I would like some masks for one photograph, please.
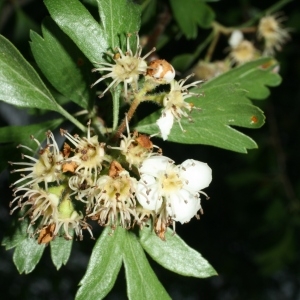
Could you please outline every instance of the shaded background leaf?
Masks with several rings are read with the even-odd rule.
[[[63,121],[63,119],[56,119],[42,123],[35,124],[24,126],[9,126],[0,128],[0,138],[1,144],[0,151],[0,155],[2,158],[0,162],[0,172],[9,165],[7,161],[20,161],[23,150],[16,150],[17,145],[21,144],[29,147],[34,150],[38,150],[38,145],[30,139],[30,135],[32,135],[38,140],[42,143],[46,138],[45,133],[49,130],[51,131],[57,128]]]
[[[204,1],[200,0],[185,0],[184,5],[181,1],[173,0],[169,0],[176,20],[180,28],[185,35],[189,39],[196,39],[198,31],[198,26],[205,28],[207,28],[211,26],[214,19],[215,15],[213,11]]]

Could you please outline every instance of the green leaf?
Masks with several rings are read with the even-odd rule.
[[[68,35],[91,62],[101,62],[103,52],[107,51],[109,44],[100,25],[83,5],[80,1],[76,0],[60,1],[62,0],[43,0],[51,16],[61,29]]]
[[[27,236],[27,238],[17,245],[13,255],[13,260],[19,272],[19,273],[23,273],[27,274],[31,272],[35,267],[38,263],[42,255],[45,248],[45,244],[41,245],[38,244],[36,239]]]
[[[7,39],[0,35],[0,99],[10,104],[23,107],[32,107],[57,111],[60,111],[60,107],[55,101],[51,94],[42,81],[34,69],[24,58],[20,53]]]
[[[65,238],[61,237],[57,237],[52,241],[50,242],[51,252],[51,256],[53,263],[58,271],[60,269],[62,265],[66,265],[67,262],[70,256],[71,251],[73,242],[73,240],[66,240]]]
[[[77,104],[85,109],[89,109],[92,105],[89,100],[93,98],[94,94],[90,88],[90,85],[92,81],[91,74],[92,65],[85,57],[68,36],[64,34],[51,18],[46,18],[43,23],[42,28],[43,37],[32,31],[30,35],[31,39],[30,45],[34,57],[40,69],[51,84],[62,94],[73,101]]]
[[[125,242],[123,246],[123,257],[125,269],[127,285],[127,290],[128,298],[132,300],[137,299],[137,300],[141,299],[146,300],[158,299],[162,300],[167,299],[171,299],[159,281],[157,277],[153,271],[149,263],[141,246],[136,237],[133,233],[126,231],[126,238]]]
[[[205,144],[243,153],[247,153],[247,149],[257,148],[256,144],[252,139],[230,126],[237,126],[249,128],[258,128],[262,126],[265,118],[262,111],[258,107],[254,106],[248,98],[262,99],[268,96],[270,90],[264,85],[274,86],[280,84],[280,76],[273,72],[274,66],[267,68],[262,68],[261,65],[267,65],[271,62],[269,58],[264,58],[257,61],[246,64],[238,68],[232,70],[212,80],[205,84],[200,88],[194,89],[193,92],[205,94],[204,96],[195,98],[194,97],[187,99],[201,110],[194,111],[191,115],[193,123],[189,122],[186,118],[181,119],[182,128],[187,131],[183,133],[176,121],[168,138],[169,141],[190,144]],[[160,116],[160,112],[156,112],[138,123],[136,130],[150,134],[156,133],[158,129],[156,121]]]
[[[184,276],[191,276],[199,278],[204,278],[216,275],[217,274],[213,267],[197,252],[186,244],[178,235],[174,234],[172,230],[168,229],[166,233],[166,241],[162,241],[153,231],[151,227],[144,227],[140,232],[140,238],[139,240],[142,246],[149,255],[158,263],[167,269]]]
[[[20,144],[28,146],[34,150],[38,149],[38,145],[30,139],[30,135],[32,135],[42,143],[46,138],[45,133],[49,130],[51,131],[59,127],[59,126],[63,121],[63,119],[56,119],[42,123],[25,126],[8,126],[0,128],[0,142],[1,140],[0,155],[1,159],[0,164],[0,171],[6,168],[8,165],[7,161],[16,161],[21,159],[21,150],[16,150],[16,145]]]
[[[34,19],[30,18],[23,10],[19,8],[19,5],[15,5],[15,23],[13,27],[12,25],[13,34],[13,38],[12,40],[16,43],[20,43],[20,41],[26,41],[27,43],[29,36],[29,31],[32,30],[39,30],[39,26]]]
[[[184,128],[185,132],[180,129],[179,125],[175,122],[168,138],[169,141],[190,144],[199,144],[210,145],[238,152],[246,153],[248,149],[257,148],[256,144],[252,139],[228,125],[235,125],[252,128],[260,127],[264,122],[264,115],[260,109],[252,105],[250,101],[245,96],[246,92],[237,88],[234,84],[225,84],[207,89],[201,89],[205,91],[205,97],[195,98],[189,98],[189,100],[202,110],[197,110],[192,113],[193,123],[190,122],[185,118],[181,120],[182,127]],[[136,128],[140,132],[151,134],[158,131],[156,120],[160,117],[160,113],[156,112],[140,122]]]
[[[124,244],[125,232],[124,228],[118,227],[111,235],[111,228],[106,227],[97,241],[92,253],[86,273],[80,283],[81,286],[78,291],[76,297],[77,300],[94,299],[103,299],[112,288],[122,265],[122,250],[121,246]]]
[[[187,0],[183,2],[176,0],[170,0],[170,2],[174,16],[181,30],[188,39],[195,39],[197,36],[197,25],[204,28],[208,28],[212,26],[211,25],[215,17],[213,10],[201,0]]]
[[[261,100],[266,98],[270,95],[270,91],[268,87],[274,87],[280,85],[281,81],[281,77],[276,70],[278,67],[278,63],[272,58],[265,57],[245,64],[239,67],[233,69],[207,82],[202,88],[207,88],[231,82],[234,83],[238,83],[239,88],[243,89],[247,91],[247,97],[251,99],[257,100]]]
[[[126,0],[97,0],[99,9],[100,20],[104,30],[104,36],[113,50],[116,46],[125,45],[126,34],[131,33],[137,32],[139,30],[141,19],[141,10],[140,6],[130,1]],[[134,50],[136,47],[136,43],[134,40],[133,46],[134,44]]]
[[[71,115],[58,104],[39,76],[32,66],[28,63],[20,53],[7,39],[0,35],[0,99],[12,105],[23,107],[29,107],[50,110],[57,111],[73,123],[84,132],[86,128],[81,124]]]

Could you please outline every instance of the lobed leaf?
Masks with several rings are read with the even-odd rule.
[[[38,263],[42,255],[45,248],[44,244],[41,245],[37,243],[36,239],[27,236],[24,240],[17,245],[13,255],[13,260],[19,272],[19,273],[23,273],[27,274],[34,270],[35,267]]]
[[[55,101],[53,97],[40,78],[34,69],[24,58],[21,54],[7,39],[0,35],[0,100],[1,100],[10,104],[22,107],[29,107],[57,111],[61,111],[60,106]]]
[[[145,250],[154,260],[165,268],[173,272],[186,276],[191,276],[199,278],[204,278],[213,276],[217,274],[213,267],[209,264],[207,260],[203,258],[201,254],[188,246],[178,235],[174,235],[173,231],[168,228],[166,235],[166,241],[162,241],[153,231],[151,227],[144,227],[140,232],[140,236],[139,240],[142,246]]]
[[[51,253],[51,257],[52,261],[58,271],[60,269],[62,265],[66,265],[69,259],[71,252],[73,241],[74,240],[66,240],[65,238],[61,237],[57,237],[52,241],[50,243]]]
[[[215,17],[214,11],[205,3],[201,0],[186,0],[183,5],[182,1],[174,0],[169,0],[172,8],[173,14],[181,30],[188,39],[195,39],[197,36],[197,27],[199,26],[205,28],[211,27],[211,25]]]
[[[146,300],[158,299],[162,300],[167,299],[171,299],[159,281],[157,277],[149,264],[144,252],[141,246],[136,237],[133,233],[126,231],[126,239],[123,245],[123,258],[125,269],[127,285],[127,292],[128,298],[132,300],[137,299],[137,300],[141,299]]]
[[[80,1],[76,0],[60,1],[62,0],[43,0],[52,18],[57,24],[74,42],[78,47],[91,62],[102,62],[102,54],[108,49],[109,45],[106,39],[102,28]]]
[[[121,245],[124,245],[125,231],[122,227],[117,227],[113,234],[110,233],[111,229],[106,227],[94,246],[87,270],[80,283],[80,287],[76,295],[76,300],[95,299],[103,299],[112,288],[122,265],[122,250]]]
[[[140,6],[136,4],[131,1],[125,0],[97,0],[99,11],[100,18],[103,29],[105,38],[108,42],[112,49],[114,49],[118,46],[125,45],[125,40],[126,34],[134,33],[138,31],[140,27],[141,17],[141,10]],[[136,49],[136,43],[134,40],[133,44]]]
[[[260,128],[264,123],[265,118],[263,112],[257,107],[253,105],[249,98],[262,99],[268,96],[269,91],[266,85],[271,86],[277,86],[280,82],[280,78],[278,74],[274,72],[274,65],[269,58],[263,58],[232,70],[212,80],[205,84],[200,88],[194,89],[192,92],[201,93],[205,96],[199,97],[192,97],[187,100],[193,104],[201,110],[194,110],[191,116],[193,120],[192,124],[186,117],[181,119],[182,126],[186,132],[182,131],[177,123],[174,124],[168,139],[170,141],[189,144],[201,144],[210,145],[242,153],[246,153],[248,149],[257,148],[256,143],[249,137],[235,129],[231,126],[237,126],[249,128]],[[157,133],[158,129],[156,121],[160,116],[160,112],[155,112],[137,124],[136,130],[150,134]]]
[[[278,73],[278,63],[272,58],[265,57],[245,64],[239,67],[233,69],[207,82],[202,88],[208,88],[212,86],[215,86],[228,83],[238,83],[239,87],[247,91],[247,97],[254,100],[261,100],[266,98],[270,95],[270,91],[268,87],[274,87],[280,85],[281,81],[281,77]]]
[[[42,28],[43,37],[32,31],[30,35],[31,39],[30,46],[35,60],[45,76],[48,80],[61,94],[70,99],[83,108],[88,110],[92,105],[89,99],[93,99],[94,94],[90,88],[90,85],[92,81],[91,74],[92,65],[86,58],[83,53],[79,50],[70,38],[62,32],[52,19],[46,18],[43,23]]]

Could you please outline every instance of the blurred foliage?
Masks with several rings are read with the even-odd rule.
[[[188,245],[199,250],[218,271],[220,276],[202,280],[172,274],[153,262],[153,267],[159,278],[173,299],[300,299],[299,225],[300,221],[300,179],[298,173],[300,162],[299,158],[300,148],[299,136],[300,90],[299,80],[300,76],[300,8],[296,0],[280,9],[286,17],[285,26],[291,28],[292,39],[276,57],[280,63],[280,74],[284,80],[281,86],[272,89],[270,97],[264,102],[256,102],[266,113],[266,125],[258,131],[250,133],[260,147],[256,150],[251,150],[248,155],[234,153],[208,146],[186,145],[176,145],[176,153],[172,143],[164,147],[164,155],[170,155],[177,162],[181,162],[193,152],[194,158],[204,160],[215,170],[213,183],[207,191],[211,199],[203,202],[205,214],[199,222],[195,220],[184,226],[177,226],[178,235],[184,235]],[[73,299],[77,286],[85,271],[90,251],[94,244],[86,238],[85,243],[74,243],[69,263],[57,272],[48,255],[44,255],[35,272],[25,276],[18,275],[11,258],[12,253],[0,247],[0,273],[1,285],[6,288],[3,297],[10,299]],[[48,13],[43,3],[37,0],[2,1],[0,3],[0,32],[15,44],[28,60],[33,61],[29,43],[29,28],[40,33],[39,24]],[[164,13],[165,31],[158,42],[159,54],[167,59],[183,53],[181,49],[194,49],[206,35],[206,30],[198,27],[193,35],[185,37],[177,28],[183,25],[176,22],[176,16],[172,17],[171,9],[176,1],[149,1],[141,1],[145,8],[143,19],[143,34],[150,32],[158,24],[159,16]],[[246,22],[252,16],[272,5],[275,1],[264,1],[236,0],[231,2],[225,1],[208,2],[209,6],[215,11],[215,20],[227,26],[232,26]],[[11,196],[6,172],[1,177],[0,185],[2,198],[0,212],[1,240],[3,233],[7,229],[10,218],[8,205]],[[121,269],[116,286],[106,299],[124,299],[125,292],[124,271]],[[225,54],[221,51],[216,51],[213,59],[222,59]],[[216,49],[225,49],[227,41],[221,39],[221,47]],[[83,1],[89,4],[92,12],[94,1]],[[7,125],[5,120],[0,120],[2,126]],[[49,252],[51,247],[46,247],[45,252]],[[244,134],[248,133],[248,129],[243,129]]]

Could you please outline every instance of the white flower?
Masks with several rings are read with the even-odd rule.
[[[174,221],[178,221],[182,223],[189,222],[192,217],[196,215],[199,210],[201,211],[200,197],[200,193],[207,195],[201,190],[209,185],[212,179],[212,172],[210,167],[205,163],[190,159],[186,160],[180,165],[176,166],[172,160],[164,156],[154,156],[145,160],[139,169],[141,176],[139,183],[138,181],[136,196],[140,204],[146,209],[155,211],[159,218],[165,218],[158,223],[168,224],[170,220]]]
[[[109,73],[103,76],[90,86],[92,87],[100,82],[105,79],[111,77],[113,80],[99,97],[103,97],[104,94],[112,87],[116,86],[122,82],[124,82],[124,91],[125,97],[127,97],[128,91],[128,83],[132,86],[133,90],[138,90],[138,80],[140,75],[146,75],[147,68],[147,63],[145,59],[152,53],[155,51],[155,48],[142,57],[141,56],[142,48],[139,43],[139,37],[136,33],[137,40],[137,44],[135,53],[133,54],[129,44],[129,39],[131,35],[127,35],[127,49],[125,53],[118,47],[117,48],[118,53],[114,54],[108,53],[112,58],[115,64],[107,63],[99,63],[100,67],[98,68],[94,68],[91,72],[102,71],[108,71]]]
[[[188,88],[196,86],[203,81],[196,81],[186,85],[184,85],[187,80],[195,74],[192,74],[184,79],[178,81],[174,80],[170,83],[171,91],[164,97],[163,102],[164,109],[162,110],[162,114],[160,118],[156,122],[160,130],[163,139],[166,140],[170,132],[174,122],[174,119],[177,120],[182,131],[184,131],[181,125],[180,119],[183,117],[187,117],[191,122],[191,119],[186,111],[190,112],[194,107],[194,104],[185,102],[186,99],[193,96],[199,96],[199,94],[189,92]]]

